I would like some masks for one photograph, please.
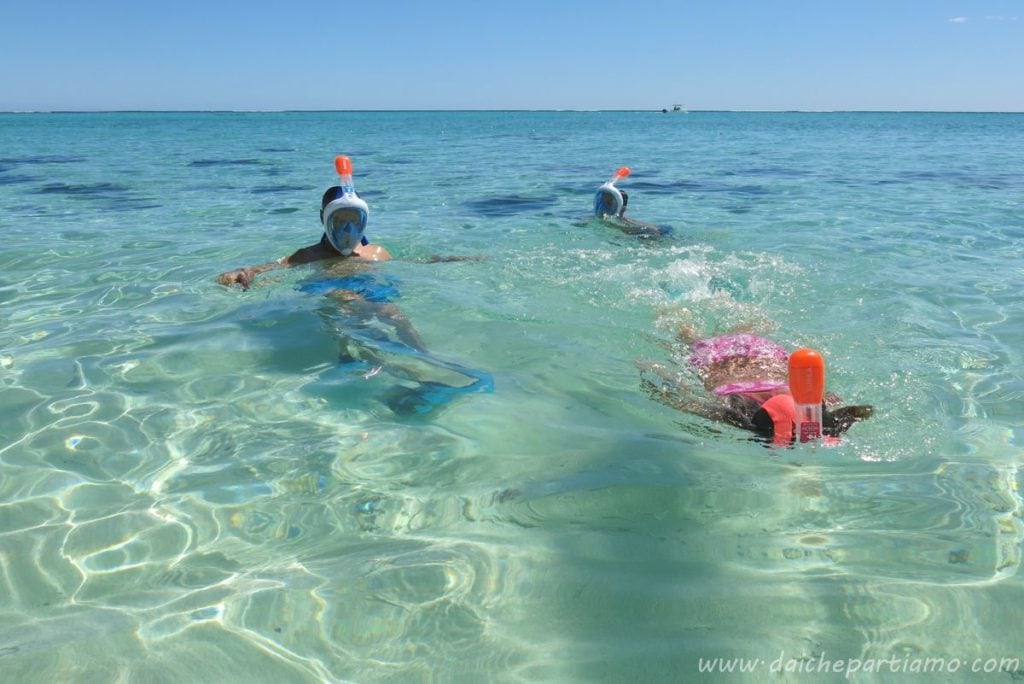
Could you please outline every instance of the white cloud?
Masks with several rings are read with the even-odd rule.
[[[952,23],[962,24],[968,22],[968,17],[960,16],[949,18],[949,22]]]

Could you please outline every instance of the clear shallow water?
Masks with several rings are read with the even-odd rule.
[[[262,681],[506,680],[573,681],[687,678],[702,658],[1024,658],[1019,631],[1022,421],[1024,116],[983,114],[333,113],[239,114],[0,115],[0,609],[0,666],[13,680]],[[357,187],[371,206],[370,235],[399,258],[379,268],[403,293],[397,303],[437,355],[492,373],[496,391],[465,396],[426,418],[396,417],[379,399],[396,380],[383,373],[364,381],[337,369],[338,344],[331,301],[296,290],[319,266],[269,273],[245,293],[213,284],[220,271],[277,258],[319,238],[316,209],[339,152],[353,156]],[[877,411],[838,448],[769,452],[739,433],[663,407],[640,392],[637,362],[682,359],[672,333],[683,323],[711,332],[751,324],[790,347],[814,346],[829,360],[829,388]],[[669,240],[641,241],[586,219],[595,188],[623,163],[631,166],[630,215],[675,229]],[[417,260],[434,253],[484,255],[487,261],[428,265]]]

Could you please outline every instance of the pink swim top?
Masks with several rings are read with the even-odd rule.
[[[753,381],[727,383],[714,388],[713,393],[718,396],[725,396],[735,394],[754,393],[758,392],[775,391],[787,387],[787,382],[776,380],[755,380]]]
[[[748,333],[731,333],[715,337],[699,340],[693,343],[689,360],[692,365],[699,369],[704,369],[727,360],[739,357],[762,358],[788,362],[789,355],[785,348],[773,341]]]

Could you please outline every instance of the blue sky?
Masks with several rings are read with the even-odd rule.
[[[859,0],[853,3],[824,0],[632,0],[625,2],[558,0],[495,2],[488,0],[333,2],[326,0],[251,0],[245,3],[210,0],[5,0],[0,10],[0,110],[232,109],[241,110],[328,109],[659,109],[679,102],[691,109],[778,110],[929,110],[1024,111],[1024,3],[1020,0]]]

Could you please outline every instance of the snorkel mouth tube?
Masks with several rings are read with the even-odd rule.
[[[344,256],[349,256],[361,243],[368,219],[369,212],[368,205],[356,194],[352,178],[353,167],[350,158],[345,155],[338,155],[335,160],[335,169],[339,177],[340,194],[324,207],[322,219],[325,233],[332,246]]]
[[[632,170],[624,166],[619,168],[613,176],[599,188],[595,196],[594,205],[594,213],[597,218],[615,217],[619,216],[623,208],[624,201],[621,193],[615,186],[616,182],[629,176]]]
[[[788,374],[789,386],[796,410],[796,432],[800,442],[807,442],[822,438],[822,404],[824,397],[825,375],[825,366],[823,357],[815,350],[803,348],[795,351],[790,355],[788,363]]]

